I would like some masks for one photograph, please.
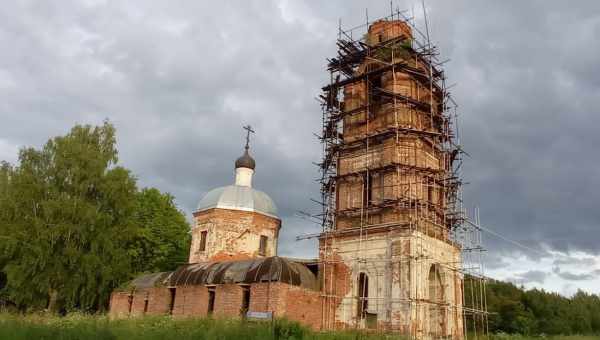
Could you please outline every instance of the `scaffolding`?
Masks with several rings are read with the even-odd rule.
[[[320,163],[322,211],[319,215],[323,229],[319,236],[320,277],[323,302],[323,325],[324,329],[359,328],[399,332],[416,339],[427,339],[480,337],[487,334],[487,319],[481,238],[478,217],[473,221],[467,217],[462,200],[460,170],[463,154],[457,135],[457,106],[449,92],[436,47],[430,42],[428,28],[423,33],[403,11],[395,10],[388,16],[344,31],[340,24],[337,40],[338,54],[327,62],[330,80],[321,93],[323,158]]]

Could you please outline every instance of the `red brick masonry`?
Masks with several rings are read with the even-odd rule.
[[[243,286],[236,284],[224,284],[211,287],[203,286],[179,286],[170,288],[164,287],[150,288],[133,292],[112,292],[110,304],[110,317],[116,317],[171,314],[176,317],[206,317],[208,312],[209,288],[215,290],[215,298],[213,316],[218,317],[240,317],[243,299]],[[250,284],[250,311],[268,311],[273,312],[275,317],[297,321],[316,330],[321,329],[322,313],[321,297],[319,292],[301,287],[278,282],[262,282]],[[172,289],[174,289],[174,299],[172,299]]]

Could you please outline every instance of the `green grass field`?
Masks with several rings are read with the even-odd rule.
[[[363,339],[368,340],[401,339],[390,335],[368,335],[351,332],[321,333],[312,332],[296,323],[283,320],[278,320],[273,323],[251,323],[234,320],[192,319],[173,319],[169,317],[151,317],[111,320],[104,316],[89,316],[76,314],[65,317],[59,317],[44,315],[35,315],[19,316],[11,314],[0,314],[0,340],[51,339],[71,340],[80,339],[92,340],[109,339],[142,339],[146,340],[171,339],[181,340],[196,339],[240,340],[249,339],[263,340],[306,339],[329,340],[335,339],[344,340],[354,340]]]
[[[600,339],[600,336],[583,336],[579,335],[559,336],[540,336],[532,337],[516,335],[499,334],[495,335],[491,335],[489,338],[491,340],[535,340],[533,339],[540,340],[596,340]]]
[[[246,323],[234,320],[192,319],[173,319],[169,317],[151,317],[128,319],[110,320],[105,316],[90,316],[75,314],[64,317],[59,317],[37,314],[22,316],[4,313],[0,315],[0,340],[59,339],[63,340],[136,339],[152,340],[157,339],[172,339],[181,340],[196,339],[243,340],[247,339],[274,340],[294,339],[339,340],[369,340],[402,339],[402,337],[391,335],[382,335],[351,332],[331,332],[319,333],[310,331],[296,323],[278,319],[275,323]],[[600,337],[588,336],[540,337],[532,338],[508,335],[491,335],[489,340],[517,340],[536,339],[559,340],[585,340],[600,339]]]

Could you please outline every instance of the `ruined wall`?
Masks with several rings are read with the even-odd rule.
[[[114,317],[121,317],[128,316],[130,312],[130,301],[132,298],[131,294],[127,292],[112,292],[109,305],[109,316]]]
[[[114,291],[111,295],[109,315],[113,317],[136,316],[169,314],[172,303],[171,294],[168,288],[162,287],[154,287],[141,290],[126,292],[122,292]]]
[[[439,171],[444,169],[443,155],[438,149],[426,140],[404,137],[386,139],[383,143],[371,143],[367,151],[365,147],[360,147],[353,149],[347,149],[342,152],[340,156],[340,162],[338,170],[338,175],[345,175],[366,170],[367,167],[372,168],[380,168],[392,165],[400,165],[417,168],[427,169],[433,171]]]
[[[367,34],[367,39],[369,43],[374,44],[381,43],[396,37],[403,36],[407,38],[412,38],[412,30],[410,26],[406,23],[401,21],[393,21],[379,20],[372,23],[369,27]]]
[[[111,296],[109,316],[114,317],[140,316],[147,315],[164,315],[171,314],[175,317],[206,317],[208,313],[208,287],[197,285],[177,286],[173,295],[171,288],[163,287],[157,287],[131,292],[114,292]],[[299,322],[314,329],[321,329],[322,313],[321,296],[320,292],[279,282],[261,282],[250,284],[250,311],[264,312],[271,311],[275,317],[282,317]],[[215,297],[213,315],[217,317],[236,318],[241,317],[243,294],[243,290],[246,286],[235,284],[224,284],[210,287],[215,290]]]
[[[416,51],[410,26],[401,20],[377,20],[368,27],[365,43],[341,39],[339,53],[328,65],[332,81],[324,90],[325,105],[326,153],[323,164],[329,166],[323,183],[336,182],[324,187],[328,207],[336,205],[326,221],[327,230],[320,237],[320,255],[324,302],[324,328],[361,328],[395,330],[420,338],[460,337],[462,333],[462,306],[460,266],[460,249],[449,239],[450,232],[455,225],[454,210],[457,184],[452,169],[452,163],[457,151],[451,145],[453,137],[448,116],[443,113],[446,94],[440,72],[427,55]],[[364,288],[366,295],[363,299],[359,293]]]
[[[250,258],[276,256],[277,252],[277,239],[281,223],[278,219],[254,212],[214,208],[194,214],[195,224],[192,230],[192,239],[190,250],[189,262],[193,263],[209,261],[219,261],[249,259]],[[267,236],[266,250],[262,255],[259,251],[260,239],[261,235]],[[202,231],[207,231],[205,251],[200,251],[201,235]]]
[[[217,285],[215,289],[215,311],[214,309],[215,316],[226,317],[239,317],[241,312],[242,302],[242,287],[238,285],[232,284],[226,284],[224,285]]]
[[[178,317],[182,316],[185,317],[192,316],[205,317],[208,313],[208,288],[204,286],[180,286],[176,288],[174,307],[172,314]]]
[[[250,310],[263,312],[270,311],[274,312],[274,317],[284,317],[290,320],[297,321],[316,330],[321,329],[322,315],[321,293],[320,292],[307,289],[297,286],[277,282],[275,283],[256,283],[251,285],[251,293]]]
[[[361,239],[352,236],[321,239],[320,250],[324,268],[323,273],[324,295],[339,296],[325,304],[323,308],[335,310],[325,314],[325,323],[340,328],[375,328],[415,334],[426,337],[432,334],[434,327],[440,335],[458,337],[462,335],[462,306],[461,283],[462,277],[457,270],[460,265],[460,249],[451,243],[430,237],[418,231],[405,230],[366,235]],[[367,317],[359,315],[359,301],[358,280],[361,272],[368,276]],[[430,296],[437,286],[429,281],[429,274],[433,267],[441,282],[437,296]]]

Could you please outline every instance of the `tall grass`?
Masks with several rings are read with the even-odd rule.
[[[77,340],[82,339],[88,340],[122,339],[143,340],[167,339],[186,340],[190,339],[199,340],[260,340],[300,340],[305,339],[328,340],[369,340],[400,339],[396,336],[369,334],[350,332],[337,332],[325,333],[313,332],[297,323],[284,320],[278,320],[272,323],[256,323],[242,322],[238,320],[212,319],[173,319],[169,317],[151,317],[111,320],[104,316],[89,316],[76,314],[65,317],[59,317],[44,315],[35,315],[19,316],[8,314],[0,314],[0,339],[20,340],[41,339]]]
[[[571,335],[559,336],[561,335],[553,336],[527,336],[507,334],[494,334],[489,336],[489,340],[599,340],[600,336],[588,335]]]
[[[216,319],[175,319],[166,316],[123,319],[111,320],[105,316],[94,316],[78,314],[74,314],[64,317],[51,316],[46,314],[32,314],[24,316],[5,313],[0,313],[0,340],[55,340],[113,340],[142,340],[166,340],[170,339],[181,340],[256,340],[302,340],[306,339],[325,340],[380,340],[403,339],[397,335],[371,334],[356,332],[313,332],[297,323],[284,320],[277,320],[272,323],[263,322],[259,323],[242,322],[238,320]],[[489,335],[489,340],[599,340],[599,336],[563,336],[531,337],[503,334]]]

